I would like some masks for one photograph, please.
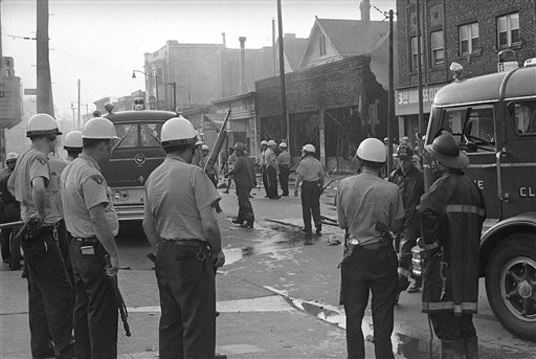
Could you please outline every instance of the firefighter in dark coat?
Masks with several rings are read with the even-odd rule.
[[[250,191],[255,185],[255,174],[253,165],[245,154],[245,144],[237,142],[234,148],[237,155],[237,160],[235,166],[228,174],[230,175],[234,175],[236,181],[238,202],[239,202],[239,212],[236,220],[231,221],[238,224],[244,228],[253,228],[254,218],[253,208],[250,201],[249,196]]]
[[[479,270],[479,244],[482,227],[485,216],[485,205],[480,191],[474,182],[464,174],[463,169],[469,165],[469,158],[461,151],[453,136],[449,133],[445,132],[434,139],[432,144],[426,146],[426,150],[434,157],[436,166],[444,174],[434,182],[426,194],[422,197],[420,207],[424,268],[423,299],[423,312],[428,313],[437,336],[441,341],[441,359],[457,358],[471,359],[478,358],[477,336],[472,317],[477,311]]]
[[[403,143],[398,147],[397,153],[397,157],[399,161],[399,167],[390,174],[388,180],[398,186],[404,206],[405,214],[401,229],[397,235],[397,242],[399,242],[398,258],[399,264],[398,268],[399,284],[399,291],[401,292],[407,289],[409,293],[418,292],[421,288],[421,281],[420,277],[415,279],[415,283],[408,289],[410,272],[412,267],[411,261],[412,257],[411,249],[416,245],[416,241],[420,234],[420,228],[418,214],[416,209],[420,199],[424,192],[424,177],[422,171],[415,167],[413,163],[413,151],[407,144]]]

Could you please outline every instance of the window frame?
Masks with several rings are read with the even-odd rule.
[[[439,67],[445,64],[445,51],[444,34],[443,30],[438,30],[430,33],[430,37],[431,65],[433,67]],[[441,47],[434,47],[434,35],[436,34],[440,35],[436,38],[441,40]],[[437,56],[435,55],[439,52],[442,52],[443,56],[442,55],[442,60],[438,60]]]
[[[479,46],[479,26],[478,22],[473,22],[465,24],[459,26],[458,34],[459,46],[459,55],[467,55],[476,53]],[[463,45],[462,45],[465,40],[467,43],[467,51],[463,51]],[[462,32],[466,28],[467,37],[463,39]],[[476,31],[476,36],[474,35]]]
[[[497,48],[502,49],[511,47],[517,45],[521,43],[520,33],[520,29],[519,12],[514,12],[499,16],[496,18],[497,40]],[[505,22],[505,30],[501,32],[501,27],[500,23],[503,19]],[[501,43],[501,35],[506,33],[506,39],[505,43]],[[517,26],[515,27],[512,25],[514,17],[516,18]],[[514,32],[517,32],[517,40],[514,42],[513,37]]]
[[[326,51],[326,36],[323,34],[322,33],[319,37],[319,56],[325,56],[327,52]]]

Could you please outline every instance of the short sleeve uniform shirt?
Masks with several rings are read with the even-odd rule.
[[[183,240],[196,239],[206,241],[203,230],[200,211],[214,204],[221,199],[214,185],[204,171],[197,166],[186,163],[183,159],[175,155],[168,155],[162,164],[154,170],[146,181],[145,190],[145,205],[153,218],[160,238],[171,240]]]
[[[89,213],[89,209],[101,204],[105,204],[105,216],[111,228],[114,235],[117,235],[119,226],[117,216],[111,200],[111,190],[101,172],[98,164],[89,156],[81,154],[78,158],[69,163],[63,172],[61,178],[62,190],[61,192],[66,225],[68,230],[73,237],[87,238],[96,236],[93,222],[90,217]]]

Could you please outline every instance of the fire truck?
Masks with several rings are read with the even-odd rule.
[[[481,277],[485,277],[487,295],[491,308],[502,325],[513,334],[521,338],[536,341],[536,65],[472,78],[457,80],[441,89],[436,95],[431,109],[425,144],[430,144],[438,133],[445,130],[451,132],[470,159],[470,165],[464,172],[473,179],[483,193],[486,203],[487,218],[481,239],[480,254]]]
[[[134,106],[135,110],[109,113],[103,116],[112,121],[120,141],[113,151],[110,160],[103,168],[103,172],[112,191],[112,201],[120,221],[134,221],[143,219],[144,203],[144,183],[154,169],[163,162],[166,155],[159,142],[161,128],[166,120],[177,116],[176,112],[151,110],[145,110],[143,104],[137,99]]]

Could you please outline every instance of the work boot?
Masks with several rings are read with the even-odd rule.
[[[309,230],[310,231],[306,231],[305,236],[304,245],[312,245],[312,232]]]
[[[253,229],[254,228],[253,221],[247,221],[247,222],[240,225],[240,227],[245,228]]]
[[[477,359],[479,358],[478,351],[478,339],[477,337],[474,337],[470,338],[466,338],[465,341],[465,358],[468,359]]]
[[[422,285],[422,278],[420,277],[418,278],[416,278],[415,281],[407,290],[408,293],[413,293],[420,292]]]
[[[246,221],[236,218],[238,219],[232,220],[232,224],[233,223],[241,225]]]
[[[441,340],[441,354],[440,359],[466,359],[465,352],[465,339],[459,340]]]

